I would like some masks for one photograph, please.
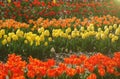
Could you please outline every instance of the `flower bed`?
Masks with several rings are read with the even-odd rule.
[[[45,58],[50,56],[55,53],[66,52],[74,51],[75,52],[79,51],[86,52],[99,52],[106,53],[120,51],[120,44],[117,42],[120,42],[120,30],[119,19],[115,17],[112,17],[108,15],[109,16],[106,16],[100,17],[104,19],[103,20],[97,21],[94,22],[93,20],[89,23],[88,21],[82,21],[87,23],[83,26],[80,24],[82,23],[80,20],[74,17],[71,19],[64,19],[58,20],[54,19],[50,21],[51,20],[44,20],[41,18],[36,21],[30,21],[30,24],[22,23],[11,20],[1,21],[0,38],[0,49],[2,57],[1,59],[3,59],[7,54],[15,52],[24,56],[28,56],[31,55],[34,57],[41,58]],[[109,24],[104,26],[105,19],[108,19],[107,22]],[[101,25],[102,26],[97,26],[97,24]],[[112,18],[112,20],[110,19],[108,18]],[[90,24],[90,23],[94,23],[92,24]]]
[[[70,2],[63,2],[62,0],[54,2],[51,2],[46,0],[42,1],[36,0],[32,0],[30,1],[26,0],[24,1],[16,1],[9,3],[4,3],[0,2],[0,11],[1,11],[0,15],[0,19],[14,19],[18,21],[26,22],[30,19],[34,19],[34,20],[39,18],[40,17],[52,19],[53,18],[59,19],[60,18],[74,17],[75,15],[78,18],[93,16],[101,16],[109,14],[115,16],[120,17],[119,15],[120,13],[120,9],[119,5],[115,5],[117,4],[113,1],[109,2],[94,2],[90,3],[84,2],[86,3]]]
[[[20,2],[4,3],[0,2],[0,40],[0,79],[120,79],[120,51],[120,43],[119,45],[120,39],[120,18],[119,20],[120,7],[113,2],[93,3],[79,3],[73,2],[75,3],[67,2],[49,2],[46,0],[42,1],[36,0],[31,1],[25,0]],[[88,53],[92,52],[92,55],[88,54],[89,55],[84,55],[86,51]],[[63,54],[68,54],[65,56],[60,56],[61,52]],[[80,52],[84,52],[84,54],[78,53]],[[115,16],[109,16],[113,14]],[[74,55],[69,55],[72,53]],[[95,53],[100,52],[102,53]],[[108,54],[107,55],[102,54]]]
[[[115,1],[101,2],[86,2],[78,3],[78,0],[76,0],[73,2],[69,1],[63,2],[62,0],[58,1],[54,0],[53,1],[43,0],[28,0],[14,1],[8,0],[8,3],[0,2],[0,60],[0,79],[119,79],[120,77],[120,38],[120,8],[119,4],[115,3]],[[86,52],[89,53],[90,54],[86,54]],[[68,55],[61,55],[66,54]]]
[[[8,29],[12,29],[15,30],[20,28],[21,29],[25,29],[35,31],[33,30],[37,30],[41,27],[48,28],[65,28],[70,27],[74,28],[76,27],[78,28],[82,26],[88,27],[91,23],[92,24],[97,27],[102,27],[103,29],[105,25],[106,26],[117,24],[120,24],[120,20],[119,18],[114,16],[107,15],[105,16],[100,16],[102,17],[94,16],[87,18],[82,18],[82,19],[75,17],[62,19],[58,19],[58,20],[53,18],[53,19],[50,20],[50,19],[39,18],[36,20],[31,19],[27,21],[29,22],[25,23],[18,22],[12,19],[0,20],[0,26],[1,30],[3,28],[10,30]]]
[[[0,79],[35,79],[82,79],[109,79],[119,79],[120,77],[120,52],[115,52],[113,57],[111,58],[100,53],[95,54],[95,55],[89,57],[83,54],[79,56],[75,55],[70,55],[72,56],[62,59],[65,61],[61,62],[58,62],[53,59],[49,59],[46,61],[42,61],[35,58],[29,57],[29,61],[27,62],[23,60],[22,60],[21,56],[13,54],[8,55],[8,58],[6,62],[5,63],[1,62],[0,63]]]

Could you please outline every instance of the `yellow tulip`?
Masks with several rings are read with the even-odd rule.
[[[54,33],[52,33],[52,37],[56,37],[56,34]]]
[[[100,28],[98,28],[98,32],[102,31],[102,29]]]
[[[114,42],[118,40],[118,36],[114,36],[111,41]]]
[[[89,27],[92,32],[94,29],[94,25],[92,24],[90,24]]]
[[[1,29],[0,32],[3,36],[5,34],[5,30],[3,29]]]
[[[113,28],[113,26],[109,26],[109,27],[110,32]]]
[[[74,32],[73,30],[71,34],[72,38],[75,38],[76,36],[75,30]]]
[[[53,3],[56,3],[56,0],[53,0]]]
[[[67,38],[67,34],[65,33],[63,33],[62,37]]]
[[[104,29],[105,30],[109,27],[107,26],[105,26]]]
[[[77,30],[78,32],[77,28],[74,28],[75,33]]]
[[[71,32],[71,28],[70,27],[65,30],[66,33],[70,33]]]
[[[24,32],[22,30],[21,32],[19,28],[16,32],[16,35],[19,37],[23,37],[24,36]]]
[[[115,39],[113,38],[110,40],[113,42],[115,42]]]
[[[91,29],[90,25],[88,28],[87,26],[87,30],[90,31]]]
[[[109,33],[109,29],[107,29],[109,28],[105,29],[104,33],[107,35]]]
[[[6,35],[3,36],[5,40],[7,37],[7,35]]]
[[[45,39],[44,35],[40,35],[40,41],[44,41]]]
[[[52,38],[50,37],[49,36],[48,41],[52,41]]]
[[[90,33],[88,32],[86,33],[85,34],[85,38],[89,37],[90,35]]]
[[[36,36],[35,39],[35,41],[40,41],[40,37],[38,36]]]
[[[24,43],[27,44],[29,42],[26,40],[24,40]]]
[[[68,39],[71,39],[71,37],[72,36],[68,35]]]
[[[81,31],[83,32],[85,30],[84,27],[81,27],[80,30]]]
[[[40,33],[44,32],[44,27],[42,27],[38,29],[38,33]]]
[[[38,41],[34,44],[36,44],[36,46],[40,45],[40,42]]]
[[[14,41],[18,40],[18,36],[17,35],[13,35],[12,38]]]
[[[56,33],[57,37],[60,36],[60,37],[64,37],[63,34],[65,33],[62,32],[58,33],[60,32]]]
[[[7,34],[11,37],[16,34],[13,32]]]
[[[100,39],[100,34],[98,32],[96,35],[96,39],[100,40],[98,39]]]
[[[44,33],[45,36],[49,36],[50,34],[49,30],[45,30]]]
[[[9,37],[7,37],[7,42],[11,42],[11,38]]]
[[[11,4],[11,0],[7,0],[9,4],[10,2]]]
[[[45,41],[44,46],[48,46],[48,42],[46,42]]]
[[[30,41],[30,46],[34,45],[33,44],[33,41]]]
[[[94,26],[91,26],[91,30],[94,31]]]
[[[117,40],[119,39],[118,36],[114,36],[114,39]]]
[[[117,28],[117,24],[114,24],[113,27],[115,30]]]
[[[26,36],[26,38],[29,42],[30,41],[32,40],[30,36]]]
[[[3,45],[7,44],[7,40],[5,39],[3,40],[2,41],[2,45]]]
[[[80,34],[78,30],[76,33],[76,36],[80,36]]]
[[[106,37],[107,36],[103,33],[102,35],[101,33],[101,39],[103,39],[103,41]]]
[[[90,24],[89,27],[94,27],[94,24]]]
[[[116,36],[117,35],[120,35],[120,29],[118,27],[115,31]]]
[[[109,35],[109,38],[112,38],[114,36],[111,32]]]
[[[85,39],[86,38],[85,34],[82,34],[82,39]]]

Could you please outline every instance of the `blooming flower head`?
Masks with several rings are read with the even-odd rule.
[[[86,78],[89,79],[97,79],[97,78],[96,74],[92,73]]]
[[[69,76],[71,76],[71,77],[75,75],[77,71],[75,69],[71,68],[67,68],[66,70],[66,74]]]

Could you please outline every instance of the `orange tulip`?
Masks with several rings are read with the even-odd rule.
[[[47,73],[48,77],[56,77],[57,76],[56,71],[55,69],[48,69]]]
[[[105,69],[101,68],[100,69],[99,67],[98,72],[100,75],[100,76],[104,76],[105,74]]]
[[[75,75],[77,71],[75,69],[71,68],[67,68],[66,70],[66,74],[69,76],[71,76],[71,77]]]
[[[96,74],[93,73],[91,74],[86,78],[89,79],[97,79],[97,78]]]
[[[35,76],[35,72],[31,70],[32,71],[29,70],[27,74],[28,77],[30,78],[34,78]]]
[[[77,65],[76,70],[78,74],[83,74],[85,72],[85,68],[83,67],[78,66]]]

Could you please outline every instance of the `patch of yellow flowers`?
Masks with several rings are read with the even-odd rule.
[[[6,35],[5,29],[1,29],[0,32],[0,39],[2,39],[2,42],[1,40],[2,45],[7,45],[5,44],[9,43],[13,41],[17,41],[21,38],[22,38],[24,39],[24,43],[27,44],[31,45],[36,44],[34,45],[39,46],[41,42],[44,42],[44,45],[47,46],[48,46],[49,43],[48,42],[50,42],[54,40],[54,38],[62,37],[63,38],[70,39],[68,40],[76,38],[85,39],[92,36],[93,37],[97,40],[105,40],[106,38],[110,38],[112,43],[113,42],[114,42],[118,40],[119,39],[120,31],[120,24],[119,26],[116,24],[115,24],[112,26],[104,26],[104,28],[97,27],[99,28],[96,30],[93,24],[90,24],[87,28],[85,27],[81,27],[78,29],[76,28],[72,29],[69,27],[64,30],[62,29],[53,29],[51,34],[49,30],[48,30],[43,27],[42,27],[38,29],[38,33],[33,33],[32,31],[30,32],[25,32],[19,29],[18,28],[16,32],[11,32],[7,34]],[[47,38],[47,41],[46,40]]]
[[[104,29],[103,29],[99,27],[96,32],[95,28],[93,24],[90,24],[87,28],[83,27],[79,28],[81,29],[74,28],[72,31],[70,27],[69,27],[64,31],[61,29],[53,29],[52,34],[53,37],[61,37],[68,38],[69,39],[78,37],[84,39],[88,38],[89,37],[93,36],[97,39],[95,40],[105,40],[106,38],[110,38],[112,43],[113,42],[114,42],[118,40],[119,39],[120,31],[120,24],[118,27],[117,24],[115,24],[112,26],[105,26]]]
[[[49,30],[42,30],[41,33],[38,29],[38,33],[40,34],[36,34],[32,32],[28,32],[26,33],[22,31],[19,29],[14,33],[15,32],[11,32],[7,34],[5,34],[5,29],[1,29],[3,30],[0,30],[0,36],[2,37],[0,37],[2,40],[2,45],[4,45],[13,41],[17,41],[21,38],[25,39],[24,40],[25,45],[26,44],[30,43],[28,44],[33,45],[34,41],[36,46],[40,45],[40,42],[45,41],[45,37],[48,37],[48,42],[49,41],[52,41],[52,37],[49,37],[50,36]],[[45,42],[45,46],[49,45],[47,44],[49,43]],[[41,27],[40,29],[42,29]]]

